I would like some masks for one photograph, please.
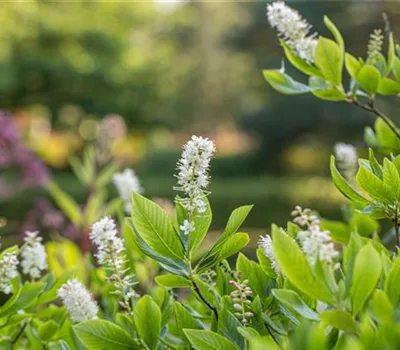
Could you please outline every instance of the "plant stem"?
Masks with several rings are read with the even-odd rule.
[[[373,100],[370,100],[370,102],[367,106],[359,102],[355,99],[352,99],[347,101],[351,102],[350,103],[358,107],[376,115],[378,117],[382,118],[382,119],[389,127],[395,134],[400,140],[400,133],[395,124],[391,121],[389,117],[388,117],[376,108]]]
[[[12,350],[14,346],[17,342],[23,333],[25,329],[28,324],[26,321],[21,327],[18,332],[14,339],[11,341],[10,346],[11,344],[11,348]]]
[[[199,297],[203,302],[214,314],[217,320],[218,320],[218,314],[216,308],[215,308],[210,304],[209,303],[202,294],[198,286],[194,280],[192,278],[192,282],[193,284],[194,290]]]

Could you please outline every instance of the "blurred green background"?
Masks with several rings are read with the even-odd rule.
[[[344,103],[323,102],[311,96],[285,97],[273,91],[263,80],[261,69],[282,67],[283,54],[278,44],[275,30],[270,28],[265,15],[265,1],[220,1],[72,2],[3,2],[0,14],[0,108],[11,112],[26,144],[37,152],[50,169],[53,177],[63,188],[80,201],[85,197],[84,189],[73,176],[67,160],[73,154],[79,154],[85,145],[108,133],[112,134],[111,156],[136,171],[148,196],[173,199],[174,171],[182,145],[192,134],[203,135],[215,140],[218,151],[212,166],[211,201],[214,213],[213,229],[222,229],[232,209],[243,204],[257,205],[245,224],[255,236],[266,230],[272,222],[283,224],[296,204],[317,209],[328,218],[338,218],[343,199],[330,182],[328,164],[333,145],[338,141],[352,142],[363,153],[363,127],[373,123],[373,117]],[[330,36],[323,24],[323,15],[327,13],[342,32],[349,52],[365,58],[369,34],[376,28],[386,29],[381,13],[386,12],[395,35],[400,32],[400,4],[395,1],[291,1],[290,5],[299,10],[320,34]],[[44,189],[37,188],[22,191],[0,199],[0,216],[6,217],[9,222],[6,234],[13,235],[19,232],[23,219],[38,198],[48,197]],[[394,102],[381,105],[382,109],[395,119],[390,110],[397,107]],[[285,63],[286,69],[293,74],[289,63]]]

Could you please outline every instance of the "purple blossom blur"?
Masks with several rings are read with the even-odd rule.
[[[6,198],[11,196],[22,189],[44,186],[47,182],[49,178],[49,171],[40,159],[29,149],[24,145],[20,137],[16,126],[10,115],[0,111],[0,168],[9,168],[17,171],[18,175],[14,175],[12,181],[10,182],[0,178],[0,198]]]

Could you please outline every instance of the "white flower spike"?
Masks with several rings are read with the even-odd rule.
[[[76,322],[81,322],[97,318],[97,316],[99,309],[97,304],[92,298],[90,292],[86,289],[84,285],[77,280],[73,279],[67,282],[60,287],[58,291],[58,295],[62,300],[69,314],[71,319]]]
[[[120,197],[123,200],[125,212],[130,213],[132,206],[132,192],[142,193],[143,189],[140,183],[138,178],[135,173],[132,169],[126,169],[120,173],[115,173],[112,180],[116,187]]]
[[[191,139],[185,145],[180,159],[178,162],[178,173],[176,176],[178,179],[178,185],[173,189],[183,192],[185,196],[184,198],[179,198],[179,201],[189,213],[189,219],[180,227],[186,236],[195,229],[193,220],[193,216],[196,212],[202,215],[206,210],[206,202],[204,196],[208,195],[207,189],[210,181],[210,178],[208,173],[211,159],[215,151],[215,144],[207,138],[198,137],[193,135]]]
[[[276,28],[280,37],[284,40],[289,47],[293,49],[298,56],[310,63],[314,63],[314,54],[317,43],[316,34],[309,35],[311,25],[295,10],[288,6],[283,1],[279,1],[267,5],[267,18],[272,28]]]
[[[5,252],[0,260],[0,291],[6,294],[10,294],[12,291],[11,281],[19,275],[17,269],[19,262],[17,256],[17,252]]]
[[[41,243],[42,239],[38,234],[38,231],[26,231],[24,240],[25,244],[22,249],[21,252],[22,261],[21,262],[22,272],[27,275],[29,275],[32,279],[36,279],[40,277],[42,271],[47,270],[47,256],[45,248],[43,244]]]

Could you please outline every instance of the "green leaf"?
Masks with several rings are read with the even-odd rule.
[[[400,82],[400,59],[397,57],[395,57],[393,63],[393,71],[392,69],[393,74],[398,82]]]
[[[273,289],[272,292],[273,296],[281,303],[290,310],[294,312],[307,319],[315,321],[319,321],[319,315],[307,305],[304,302],[301,298],[295,291],[287,289]]]
[[[234,343],[220,335],[214,332],[207,330],[195,330],[185,329],[183,330],[190,342],[193,348],[199,350],[237,350],[239,349]]]
[[[397,154],[400,150],[400,141],[396,134],[392,131],[390,127],[385,123],[383,119],[379,118],[377,118],[374,126],[375,126],[376,135],[379,142],[379,145],[384,148],[388,148],[390,152],[387,153],[393,152],[393,150],[395,150]]]
[[[39,295],[44,289],[47,283],[35,282],[31,282],[33,283],[28,283],[22,286],[19,292],[9,299],[0,309],[0,317],[6,315],[11,315],[15,313],[20,310],[24,310],[33,304]]]
[[[393,199],[396,200],[400,199],[400,178],[399,173],[396,167],[389,159],[385,158],[383,162],[383,181],[386,186],[391,190]]]
[[[243,336],[237,331],[242,325],[234,315],[224,307],[220,311],[219,315],[217,329],[219,334],[232,341],[242,350],[245,346]]]
[[[286,57],[293,66],[302,72],[308,75],[313,76],[318,76],[322,77],[321,72],[315,67],[311,65],[295,54],[291,48],[282,40],[279,41],[284,49],[284,50]]]
[[[95,319],[93,320],[85,321],[73,326],[73,330],[80,341],[87,349],[94,350],[114,349],[117,350],[131,350],[137,348],[135,345],[133,340],[127,332],[120,327],[113,323],[102,319]]]
[[[400,279],[400,259],[397,255],[393,262],[393,264],[387,276],[385,281],[384,290],[392,304],[396,309],[400,301],[400,289],[398,286],[398,282]]]
[[[250,288],[261,298],[266,297],[270,295],[271,281],[259,264],[254,261],[249,260],[244,254],[240,253],[237,259],[236,264],[236,270],[241,272],[243,279],[248,279]]]
[[[55,321],[51,320],[47,320],[47,321],[42,323],[38,328],[38,333],[39,337],[42,341],[46,341],[50,340],[57,331],[59,327],[58,325]]]
[[[165,274],[167,275],[163,275],[155,277],[155,280],[158,285],[169,288],[180,288],[191,287],[192,285],[191,281],[183,277],[171,274]]]
[[[313,95],[321,99],[332,101],[342,101],[346,99],[345,93],[340,89],[334,86],[328,85],[326,81],[320,77],[312,76],[309,80],[309,86]]]
[[[338,44],[331,40],[320,36],[318,42],[315,52],[315,64],[321,71],[326,80],[327,80],[334,85],[341,85],[342,79],[342,70],[343,62],[342,53],[340,48]]]
[[[133,312],[133,317],[135,324],[139,337],[143,339],[146,343],[150,349],[155,349],[157,345],[160,336],[161,330],[161,311],[159,307],[149,295],[145,295],[138,301]]]
[[[379,289],[375,291],[372,301],[372,309],[375,315],[382,324],[386,324],[391,322],[393,317],[393,312],[394,310],[392,305],[388,297],[383,291]]]
[[[361,62],[355,58],[355,57],[348,53],[346,53],[345,56],[345,65],[348,72],[351,77],[356,80],[359,72],[362,66]]]
[[[132,223],[136,231],[151,249],[160,254],[172,259],[183,260],[184,255],[181,241],[174,229],[172,224],[167,214],[156,204],[137,193],[133,192],[132,195]]]
[[[265,254],[264,250],[260,248],[258,248],[256,252],[257,258],[262,269],[267,276],[273,279],[276,279],[277,275],[275,270],[270,260]]]
[[[380,178],[375,175],[364,166],[360,166],[356,178],[357,182],[360,187],[361,188],[368,193],[371,197],[380,202],[388,204],[393,200],[393,194],[389,186],[383,182]],[[362,163],[359,164],[362,165]]]
[[[354,315],[361,311],[369,297],[370,297],[375,289],[381,275],[382,267],[380,256],[372,246],[371,244],[366,244],[359,252],[355,260],[352,283],[350,291],[352,306],[352,310]]]
[[[333,309],[324,312],[320,314],[321,320],[328,325],[341,330],[354,333],[357,332],[357,328],[356,324],[349,313],[343,310]]]
[[[247,233],[237,233],[228,238],[228,239],[220,248],[218,255],[217,262],[221,261],[235,254],[245,247],[248,243],[250,239]]]
[[[346,197],[351,200],[357,203],[360,203],[366,205],[371,203],[369,200],[364,197],[349,185],[337,169],[335,165],[335,157],[332,155],[331,157],[330,168],[333,181],[338,190]]]
[[[78,205],[73,199],[70,195],[65,192],[54,182],[50,181],[47,186],[47,189],[50,194],[59,207],[63,212],[71,221],[73,223],[77,226],[81,225],[83,219],[82,214]]]
[[[385,72],[386,77],[392,70],[394,64],[395,56],[395,46],[394,42],[393,33],[390,33],[389,36],[388,55],[388,61],[387,68]]]
[[[384,77],[379,82],[379,84],[377,88],[377,93],[378,93],[385,96],[396,95],[400,93],[400,83],[397,82],[391,79]]]
[[[181,337],[187,338],[184,332],[183,333],[183,329],[197,329],[199,328],[196,320],[192,314],[180,303],[175,301],[174,304],[174,309],[177,329]]]
[[[333,22],[325,15],[324,18],[324,22],[326,26],[330,31],[333,35],[337,44],[338,44],[340,49],[342,61],[342,66],[345,53],[345,44],[342,36],[340,32]]]
[[[357,76],[357,82],[359,83],[360,87],[366,91],[371,94],[375,94],[378,88],[381,79],[381,75],[377,68],[371,65],[364,65],[360,70]]]
[[[320,281],[316,280],[311,270],[307,260],[297,243],[291,237],[284,233],[277,227],[273,224],[272,229],[272,237],[274,254],[283,273],[291,283],[308,296],[325,302],[331,304],[335,303],[334,299],[325,285]]]
[[[304,94],[310,92],[310,88],[306,85],[296,81],[286,74],[281,72],[280,70],[264,70],[263,75],[266,81],[277,91],[283,94],[288,95],[293,95]]]
[[[379,177],[381,180],[383,177],[382,168],[375,157],[373,150],[370,147],[369,149],[369,160],[371,168],[371,169],[375,175]]]
[[[342,222],[336,221],[326,220],[322,219],[320,222],[321,229],[324,230],[329,230],[331,233],[331,237],[334,242],[347,243],[350,237],[350,229],[348,225]]]
[[[137,232],[130,219],[127,219],[126,221],[130,227],[134,238],[135,242],[140,250],[144,254],[157,261],[158,261],[161,266],[168,271],[174,274],[186,276],[187,274],[187,268],[183,262],[179,260],[175,260],[165,257],[161,254],[156,253],[153,249],[150,248]]]

